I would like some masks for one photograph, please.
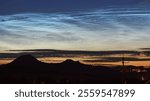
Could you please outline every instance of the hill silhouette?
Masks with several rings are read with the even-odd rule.
[[[113,84],[124,83],[125,80],[127,76],[123,73],[116,69],[106,67],[102,66],[96,66],[86,65],[79,62],[80,61],[67,60],[61,63],[57,63],[53,64],[44,63],[38,60],[34,57],[30,55],[22,55],[9,64],[3,65],[0,66],[0,83],[17,84],[28,83],[26,84],[45,83],[50,84],[50,83],[54,84],[57,83],[61,84],[60,83],[66,84],[67,83],[71,83],[88,84],[86,83],[95,84],[100,83]],[[132,83],[136,83],[138,80],[133,78],[129,81],[135,81],[135,80],[137,81]]]
[[[31,65],[36,64],[42,63],[36,59],[36,58],[31,55],[23,55],[17,58],[12,62],[9,64],[14,65],[21,65],[19,66],[27,65],[25,66],[29,65],[33,64]]]

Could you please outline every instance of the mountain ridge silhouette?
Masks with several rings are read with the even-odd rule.
[[[63,62],[59,63],[45,63],[38,60],[34,57],[31,55],[23,55],[19,57],[15,59],[15,60],[8,64],[2,65],[0,67],[0,83],[13,84],[11,83],[20,84],[24,83],[31,84],[37,84],[42,83],[53,84],[58,83],[58,84],[62,83],[64,84],[69,83],[73,83],[84,84],[82,83],[88,84],[86,83],[95,84],[99,83],[110,84],[123,83],[125,78],[124,74],[119,71],[112,68],[110,68],[102,66],[95,66],[83,64],[78,61],[74,61],[69,59]]]

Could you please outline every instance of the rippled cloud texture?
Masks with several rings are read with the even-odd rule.
[[[4,15],[0,16],[0,50],[11,49],[42,49],[49,48],[54,49],[89,50],[110,50],[135,49],[145,47],[149,47],[150,41],[150,11],[143,9],[108,9],[102,10],[95,10],[87,12],[62,13],[26,13],[10,15]]]

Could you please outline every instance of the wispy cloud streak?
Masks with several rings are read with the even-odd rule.
[[[0,16],[0,44],[3,44],[3,46],[0,46],[0,49],[4,49],[4,47],[12,47],[9,49],[24,49],[43,48],[67,49],[92,50],[96,50],[127,49],[133,49],[145,47],[149,47],[150,41],[150,34],[149,36],[150,31],[149,26],[150,28],[150,13],[148,10],[144,9],[102,9],[100,10],[96,10],[87,12],[65,13],[29,13],[10,15],[6,15]]]

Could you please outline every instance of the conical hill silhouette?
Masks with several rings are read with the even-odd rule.
[[[100,66],[95,66],[87,65],[83,64],[78,61],[74,61],[69,59],[61,63],[51,64],[41,62],[34,57],[30,55],[22,55],[9,64],[3,65],[0,66],[0,83],[42,83],[40,82],[49,83],[113,83],[122,82],[122,76],[119,71],[117,71],[111,68]]]
[[[14,65],[23,65],[21,66],[28,65],[32,65],[41,63],[41,62],[31,55],[23,55],[17,58],[12,62],[9,64]]]

